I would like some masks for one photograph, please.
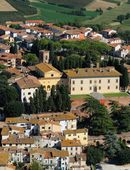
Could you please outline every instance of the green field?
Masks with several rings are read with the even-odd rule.
[[[70,14],[75,10],[74,8],[70,8],[61,6],[54,4],[52,4],[44,2],[36,1],[37,2],[32,2],[31,5],[37,8],[39,12],[38,15],[31,17],[27,18],[30,19],[40,19],[44,20],[48,22],[52,22],[56,23],[61,22],[73,22],[79,20],[77,21],[82,21],[90,19],[95,17],[99,14],[96,12],[90,11],[86,11],[84,12],[85,16],[81,16]]]
[[[122,92],[118,93],[108,93],[102,94],[106,97],[125,97],[129,96],[128,93]]]
[[[72,95],[70,96],[72,100],[75,99],[86,99],[90,97],[91,96],[86,94],[84,95]]]

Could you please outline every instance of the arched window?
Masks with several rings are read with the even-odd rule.
[[[50,85],[47,86],[47,91],[50,91]]]

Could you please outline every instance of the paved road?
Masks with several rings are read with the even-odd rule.
[[[130,165],[120,166],[111,165],[107,164],[101,164],[101,165],[103,169],[101,170],[130,170]]]

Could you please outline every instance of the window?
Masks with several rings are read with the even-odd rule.
[[[28,92],[28,95],[31,95],[31,92]]]
[[[83,87],[81,87],[81,92],[83,89]]]
[[[110,83],[110,80],[108,80],[108,83]]]
[[[72,150],[73,150],[72,146],[71,149]]]
[[[99,80],[99,83],[101,83],[101,80]]]
[[[83,84],[83,80],[81,80],[81,84]]]
[[[73,128],[73,125],[71,125],[71,128]]]
[[[42,127],[42,129],[45,129],[45,127]]]
[[[50,85],[47,86],[47,91],[50,91]]]
[[[90,90],[92,90],[92,87],[90,87]]]
[[[92,80],[90,80],[90,84],[92,84]]]
[[[75,91],[75,88],[72,88],[72,91]]]
[[[51,129],[51,127],[48,127],[48,129]]]
[[[116,79],[116,83],[118,83],[118,79]]]
[[[75,81],[73,79],[72,84],[75,84]]]
[[[108,86],[108,89],[110,89],[110,86]]]
[[[85,140],[86,140],[86,137],[82,138]]]
[[[99,90],[101,90],[101,86],[99,86]]]
[[[76,150],[77,152],[77,147],[75,148]]]
[[[53,75],[55,74],[51,74],[51,77],[55,76]]]
[[[116,86],[116,89],[118,89],[118,86]]]
[[[96,79],[94,82],[95,83],[97,83]]]

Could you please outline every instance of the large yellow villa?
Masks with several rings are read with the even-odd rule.
[[[111,93],[115,92],[116,93],[120,91],[120,78],[121,74],[117,71],[116,71],[114,67],[94,68],[87,68],[75,69],[65,70],[63,73],[58,70],[51,65],[52,64],[45,63],[41,63],[36,65],[36,68],[39,73],[42,77],[39,80],[42,85],[47,92],[51,92],[50,91],[53,85],[55,86],[63,84],[68,86],[70,94],[74,95],[83,94],[89,94],[93,92],[106,93]]]

